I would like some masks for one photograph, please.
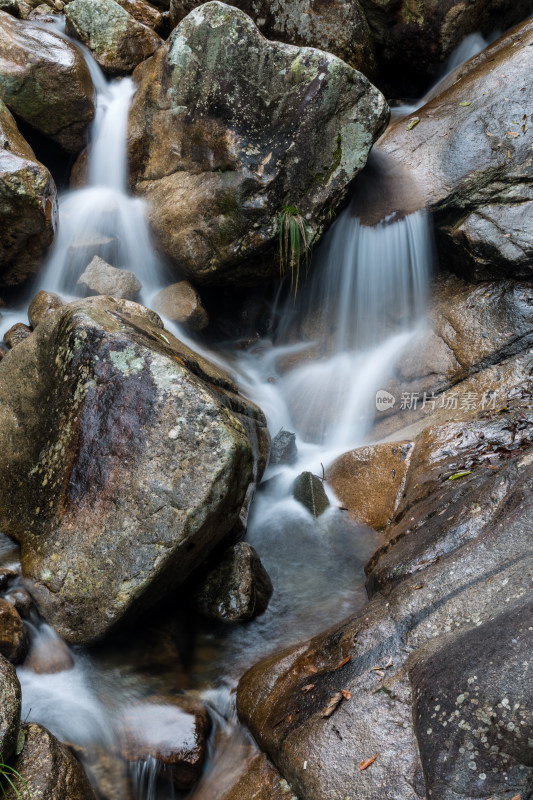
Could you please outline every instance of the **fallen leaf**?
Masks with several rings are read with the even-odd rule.
[[[470,470],[465,470],[455,473],[448,478],[448,480],[457,480],[467,476],[473,472]]]
[[[378,669],[374,669],[375,673],[380,679],[384,678],[385,674],[386,673],[382,670]]]
[[[463,101],[459,103],[460,108],[461,107],[467,107],[471,105],[471,101]]]
[[[519,137],[520,134],[517,132],[511,131],[507,131],[507,135],[512,137],[515,138]]]
[[[318,671],[317,667],[311,666],[308,668],[308,672],[311,674],[316,674]]]
[[[184,366],[186,366],[185,362],[180,358],[176,356],[174,356],[175,360],[176,360],[181,364]]]
[[[421,118],[415,117],[408,122],[406,126],[406,130],[410,131],[411,130],[417,125],[419,124]]]
[[[360,763],[360,771],[363,771],[367,769],[377,758],[379,754],[377,754],[373,756],[364,760]]]
[[[521,795],[519,794],[515,796],[510,800],[521,800]]]
[[[334,669],[337,670],[341,668],[348,663],[351,659],[351,655],[348,655],[338,663]]]
[[[414,587],[415,590],[419,590],[423,588],[423,584],[419,584]]]
[[[351,697],[351,693],[349,690],[345,689],[342,690],[342,695],[345,700],[349,700]]]
[[[343,698],[342,692],[337,692],[330,700],[328,704],[324,709],[321,714],[321,718],[327,718],[331,716],[341,702]]]
[[[306,685],[300,690],[304,693],[307,693],[311,691],[311,690],[315,688],[316,684],[311,683]]]

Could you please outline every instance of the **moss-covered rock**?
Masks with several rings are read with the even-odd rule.
[[[374,74],[376,65],[373,41],[367,21],[359,0],[337,0],[317,3],[310,0],[236,0],[235,5],[250,16],[267,39],[300,46],[314,47],[333,54],[371,78]],[[192,10],[202,4],[199,0],[170,0],[170,19],[173,28]]]
[[[32,22],[19,20],[0,10],[0,97],[15,116],[21,119],[69,153],[76,154],[85,146],[87,129],[94,116],[94,90],[89,71],[82,54],[76,47],[51,30],[47,30]]]
[[[129,73],[140,63],[153,54],[161,44],[161,39],[154,31],[134,18],[124,7],[114,0],[73,0],[66,7],[67,32],[85,44],[90,50],[104,71],[113,75],[121,75]]]
[[[358,72],[339,59],[321,51],[267,41],[244,12],[219,2],[210,2],[191,12],[174,30],[167,44],[135,72],[138,88],[130,115],[130,147],[131,179],[134,190],[149,200],[149,220],[162,252],[195,283],[228,284],[256,284],[279,275],[280,265],[276,257],[279,229],[283,216],[293,216],[309,246],[315,243],[365,162],[370,148],[388,120],[388,107],[382,95]]]

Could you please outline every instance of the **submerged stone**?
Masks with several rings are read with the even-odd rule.
[[[120,299],[134,300],[143,286],[132,272],[116,268],[107,263],[99,256],[95,256],[80,276],[76,285],[85,295],[108,295]]]
[[[273,466],[287,464],[293,464],[297,459],[297,453],[296,436],[294,433],[281,429],[272,441],[269,459],[269,465]]]

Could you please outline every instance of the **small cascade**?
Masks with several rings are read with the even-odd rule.
[[[82,162],[81,171],[85,170],[87,179],[83,188],[67,191],[59,198],[59,219],[57,235],[40,284],[38,288],[76,296],[76,283],[80,275],[96,254],[113,266],[133,271],[140,280],[148,297],[157,286],[160,278],[160,267],[151,242],[145,215],[145,205],[142,199],[131,197],[127,191],[127,128],[128,112],[134,89],[133,81],[129,78],[107,81],[99,67],[85,48],[81,47],[91,73],[96,92],[96,113],[86,154],[86,166]]]

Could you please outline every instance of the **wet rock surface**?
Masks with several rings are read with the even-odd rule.
[[[43,257],[53,238],[57,201],[55,184],[48,170],[38,162],[31,148],[19,132],[15,120],[0,98],[0,285],[4,287],[21,284],[36,273]],[[3,83],[0,76],[0,88]]]
[[[160,35],[164,27],[164,20],[160,10],[150,3],[143,0],[117,0],[122,7],[137,21],[150,28]]]
[[[198,612],[207,617],[225,622],[233,622],[241,620],[252,619],[265,611],[273,591],[272,583],[254,548],[246,542],[241,542],[226,550],[218,564],[200,579],[191,597],[191,604]]]
[[[311,2],[295,2],[295,0],[283,0],[277,3],[270,0],[239,0],[235,5],[251,17],[263,35],[268,39],[300,46],[313,47],[335,55],[371,79],[375,72],[375,58],[373,42],[365,15],[359,2],[345,2],[341,0],[325,4],[315,4]],[[201,4],[195,0],[170,0],[170,20],[174,28],[188,13]]]
[[[0,598],[0,654],[9,660],[12,664],[18,664],[23,661],[28,649],[28,638],[26,629],[22,620],[16,608],[9,602],[3,598]]]
[[[296,216],[305,227],[307,245],[314,243],[331,218],[331,213],[344,198],[353,178],[363,166],[372,143],[387,122],[388,110],[382,95],[360,74],[338,59],[319,51],[266,41],[247,15],[222,3],[212,2],[192,11],[172,33],[168,43],[134,73],[138,88],[130,114],[129,139],[131,186],[148,200],[150,223],[160,250],[195,283],[254,285],[279,275],[280,266],[275,254],[282,215]]]
[[[237,699],[240,716],[300,798],[345,797],[347,785],[356,796],[395,800],[433,796],[451,800],[459,798],[528,796],[532,764],[525,748],[532,724],[530,710],[533,676],[525,653],[532,643],[530,625],[532,551],[531,540],[533,461],[531,411],[526,400],[504,415],[482,416],[465,427],[465,435],[478,445],[484,441],[476,433],[486,434],[491,470],[481,458],[466,478],[449,481],[451,466],[445,451],[461,445],[452,424],[434,431],[434,445],[426,450],[431,478],[423,486],[415,465],[408,497],[419,491],[422,497],[404,510],[404,525],[413,515],[426,522],[393,542],[402,520],[390,526],[391,544],[377,553],[374,576],[395,547],[397,572],[390,570],[388,581],[370,582],[370,589],[377,592],[363,610],[331,630],[253,667],[240,682]],[[405,569],[401,542],[416,541],[420,542],[415,557]],[[428,524],[433,526],[433,543],[440,542],[440,550],[430,555],[424,538]],[[489,431],[499,429],[504,447],[491,450]],[[463,525],[452,522],[453,511],[463,515]]]
[[[326,470],[326,480],[335,492],[341,503],[358,521],[365,523],[377,530],[384,528],[392,518],[400,501],[413,447],[412,442],[401,442],[393,444],[374,445],[356,449],[339,457]]]
[[[269,459],[269,465],[274,466],[286,464],[290,465],[297,460],[297,453],[296,436],[294,433],[281,429],[272,441]]]
[[[81,293],[88,295],[108,295],[120,299],[133,300],[138,294],[143,286],[132,272],[116,268],[107,263],[99,256],[95,256],[80,276],[76,284]]]
[[[531,71],[531,45],[533,41],[533,22],[529,19],[450,75],[448,89],[442,92],[416,113],[419,123],[408,131],[406,118],[393,122],[379,146],[406,166],[425,193],[437,225],[437,243],[443,264],[458,274],[475,281],[506,277],[531,277],[531,256],[533,249],[529,220],[532,216],[531,155],[533,132],[529,117],[532,87],[528,77]]]
[[[0,747],[4,761],[8,761],[16,750],[21,710],[21,690],[14,666],[5,658],[0,655]]]
[[[187,281],[181,281],[167,287],[159,292],[152,300],[152,304],[155,310],[164,317],[195,331],[203,330],[208,325],[209,319],[198,293],[194,287]]]
[[[89,642],[101,637],[125,615],[150,604],[184,580],[220,542],[235,523],[252,477],[252,446],[245,430],[255,433],[255,440],[267,436],[261,411],[240,396],[228,376],[163,330],[158,315],[134,303],[95,297],[63,307],[43,320],[30,337],[2,360],[1,405],[4,464],[11,478],[4,482],[0,497],[1,528],[22,544],[22,573],[43,616],[68,642]]]
[[[67,21],[66,29],[68,33],[78,39],[90,49],[95,59],[106,73],[112,75],[122,75],[130,73],[140,63],[151,56],[161,44],[161,39],[153,30],[140,22],[130,14],[126,8],[114,0],[74,0],[66,6],[65,13]]]
[[[19,774],[12,777],[13,787],[7,787],[5,796],[11,800],[24,796],[27,786],[31,797],[35,800],[54,800],[60,797],[69,798],[69,800],[96,800],[96,796],[80,764],[68,748],[56,739],[46,728],[34,723],[22,726],[24,742],[21,752],[13,761],[13,767]]]
[[[21,21],[0,11],[0,96],[13,114],[26,122],[44,136],[53,141],[69,154],[76,154],[85,147],[87,129],[94,116],[94,89],[88,68],[80,51],[73,45],[51,30],[46,30],[33,22]]]
[[[19,344],[31,335],[32,332],[30,328],[22,323],[17,323],[8,329],[4,335],[3,341],[8,348],[12,348]]]
[[[319,517],[330,505],[321,478],[307,471],[302,473],[295,479],[292,490],[294,498],[299,502],[315,517]]]
[[[28,309],[28,319],[31,327],[34,328],[50,313],[61,307],[65,303],[58,294],[41,290],[35,296],[31,302]]]
[[[121,754],[129,762],[145,761],[151,757],[161,764],[161,774],[170,779],[179,790],[189,790],[201,776],[206,755],[207,739],[211,724],[205,708],[201,703],[188,696],[183,695],[174,697],[154,697],[129,709],[125,713],[122,720],[121,741]]]

